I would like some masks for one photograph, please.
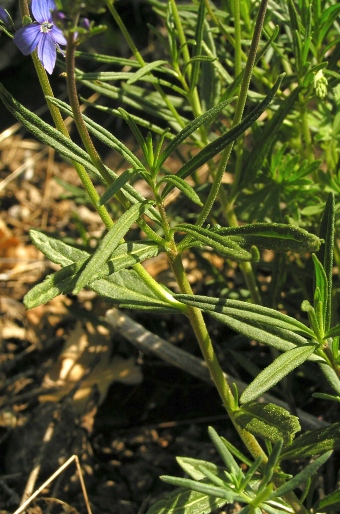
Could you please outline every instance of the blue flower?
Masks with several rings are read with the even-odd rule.
[[[17,31],[14,37],[14,41],[20,50],[25,55],[29,55],[37,48],[39,59],[48,73],[51,74],[55,66],[57,49],[63,53],[59,45],[66,45],[66,40],[62,32],[53,22],[51,11],[56,9],[54,0],[32,0],[31,9],[36,22],[34,22],[24,26]]]
[[[0,22],[1,22],[6,26],[10,27],[11,25],[11,20],[7,12],[4,8],[0,6]]]

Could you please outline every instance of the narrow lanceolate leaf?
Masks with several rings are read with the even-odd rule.
[[[272,249],[278,252],[285,252],[289,251],[298,252],[315,252],[319,250],[322,240],[316,236],[299,227],[286,224],[274,223],[255,223],[250,225],[234,228],[214,228],[213,231],[221,235],[230,237],[242,246],[249,247],[254,245],[260,248],[268,249]]]
[[[286,447],[280,456],[280,460],[297,459],[301,459],[324,453],[330,450],[340,450],[340,422],[337,422],[328,427],[319,428],[306,432],[295,439],[292,444]]]
[[[187,177],[212,158],[217,155],[227,146],[233,142],[248,128],[255,122],[268,106],[274,97],[282,81],[284,74],[281,74],[278,79],[264,100],[258,104],[250,114],[244,118],[242,122],[234,127],[229,131],[210,143],[195,156],[190,159],[176,174],[183,179]],[[169,186],[165,188],[166,190],[166,194],[170,191],[171,187]]]
[[[184,195],[188,197],[191,201],[200,206],[204,206],[203,205],[199,197],[195,191],[186,181],[175,175],[170,175],[161,179],[158,183],[158,184],[165,183],[169,183],[173,185],[179,189]]]
[[[39,250],[51,261],[64,267],[72,264],[78,261],[82,261],[88,258],[90,254],[86,251],[75,248],[61,241],[36,230],[31,229],[29,233],[32,241]]]
[[[210,246],[223,255],[225,255],[230,258],[237,261],[249,261],[252,257],[251,253],[240,247],[236,242],[232,241],[227,237],[224,237],[213,233],[209,230],[202,227],[197,227],[193,225],[183,223],[176,226],[174,230],[184,232],[195,237],[196,240],[205,245]],[[192,240],[190,244],[193,244]]]
[[[182,487],[188,487],[189,489],[213,496],[214,497],[224,498],[227,503],[232,503],[235,501],[239,501],[243,502],[244,498],[235,492],[233,490],[214,486],[200,481],[198,482],[190,479],[168,476],[164,475],[160,477],[164,482]]]
[[[133,178],[138,174],[138,170],[137,169],[133,169],[129,168],[131,169],[126,170],[115,180],[112,183],[105,192],[100,199],[100,205],[103,205],[111,199],[127,182]]]
[[[180,466],[192,479],[197,480],[201,480],[205,478],[205,475],[200,471],[200,467],[203,466],[209,469],[213,473],[217,476],[224,478],[225,476],[224,472],[224,468],[220,467],[215,464],[208,461],[186,457],[176,457],[176,461]]]
[[[189,490],[186,488],[179,488],[170,493],[163,499],[157,502],[148,510],[146,514],[209,514],[217,510],[225,505],[226,500],[221,498],[215,498],[199,492]]]
[[[45,144],[56,150],[61,155],[84,166],[86,170],[94,173],[98,178],[102,180],[101,176],[86,152],[77,145],[69,138],[47,123],[34,114],[13,98],[7,90],[0,83],[0,98],[3,102],[5,106],[22,125],[38,139]],[[141,195],[130,185],[126,184],[123,189],[124,195],[130,202],[134,204],[145,201],[145,198]],[[158,211],[154,208],[150,206],[146,214],[154,221],[159,224],[161,221]],[[106,166],[107,172],[115,179],[119,176]],[[141,162],[139,167],[143,168]],[[96,134],[101,132],[97,130]],[[111,142],[108,139],[107,143]]]
[[[163,60],[158,60],[147,64],[141,68],[136,72],[133,75],[127,82],[128,84],[132,84],[137,81],[144,77],[147,74],[153,70],[160,67],[165,64],[168,64],[168,62]]]
[[[317,502],[313,507],[313,512],[339,512],[340,506],[340,489],[337,490],[324,497]]]
[[[340,336],[340,324],[337,325],[333,327],[325,334],[325,338],[334,337],[336,337]]]
[[[259,326],[263,327],[266,326],[271,329],[273,326],[282,328],[291,331],[304,334],[310,337],[314,336],[314,332],[301,322],[293,318],[274,309],[249,303],[244,301],[196,295],[185,295],[179,294],[175,296],[183,302],[206,311],[213,311],[228,315],[250,323],[258,322]],[[301,339],[300,344],[307,343],[306,339]]]
[[[290,492],[297,488],[301,484],[306,482],[310,477],[314,475],[321,465],[322,465],[328,460],[332,453],[332,451],[328,451],[303,469],[301,472],[296,475],[291,479],[284,484],[273,491],[269,498],[269,499],[280,498],[289,492]]]
[[[161,298],[146,284],[134,270],[122,270],[104,279],[97,280],[90,284],[90,288],[98,294],[113,303],[117,304],[122,307],[134,309],[165,312],[178,312],[178,308],[176,308],[176,303],[159,299]]]
[[[290,372],[307,360],[309,356],[316,350],[314,345],[309,344],[302,347],[294,348],[281,355],[271,364],[261,372],[249,386],[245,389],[240,398],[240,403],[242,404],[247,403],[256,399],[275,385]]]
[[[328,294],[329,290],[327,277],[324,269],[322,265],[314,253],[312,256],[313,260],[315,277],[314,292],[314,309],[317,314],[318,322],[322,336],[325,332],[325,325],[327,313]]]
[[[259,135],[259,141],[262,144],[256,144],[253,150],[244,164],[242,172],[241,184],[240,187],[247,186],[252,183],[265,158],[273,144],[277,140],[277,136],[282,124],[294,106],[300,90],[299,88],[295,88],[283,102],[272,118],[265,123],[264,126]]]
[[[160,168],[165,161],[183,141],[184,141],[195,131],[201,126],[209,122],[231,102],[237,98],[235,96],[220,103],[192,121],[180,132],[176,136],[171,142],[164,150],[161,154],[157,162],[157,167]]]
[[[90,118],[83,114],[83,118],[90,132],[94,135],[101,141],[109,147],[115,150],[130,164],[135,168],[139,168],[143,169],[143,166],[140,160],[136,157],[132,151],[110,132],[97,123],[96,123]],[[66,103],[56,98],[52,97],[46,97],[48,101],[59,108],[63,112],[67,115],[73,118],[74,117],[73,112],[70,106]]]
[[[86,285],[90,282],[96,271],[104,264],[121,241],[133,223],[141,216],[149,204],[147,203],[133,205],[129,210],[124,213],[106,235],[100,242],[96,250],[78,279],[73,292],[76,294]]]
[[[64,294],[71,293],[75,286],[83,267],[90,258],[90,254],[84,252],[87,257],[81,259],[77,262],[65,266],[62,270],[50,275],[41,283],[32,288],[25,296],[24,301],[26,308],[33,308],[46,303],[60,294]],[[97,280],[130,267],[139,262],[143,262],[147,258],[158,255],[159,250],[153,242],[140,243],[130,242],[119,245],[105,264],[95,272],[89,284],[90,289],[93,282],[95,285]],[[71,247],[65,249],[63,246],[68,246],[63,243],[60,245],[54,245],[52,240],[51,244],[44,242],[44,246],[40,248],[45,254],[49,258],[54,262],[65,265],[66,258],[72,254],[72,250],[78,250]],[[58,256],[56,249],[61,252]]]
[[[334,193],[330,193],[327,200],[325,210],[321,222],[319,236],[324,239],[325,243],[321,248],[318,257],[323,266],[326,275],[327,283],[327,288],[325,308],[325,331],[329,331],[331,322],[332,288],[333,261],[335,234],[335,200]]]
[[[282,439],[286,445],[291,443],[296,433],[301,430],[299,419],[295,416],[291,415],[287,410],[274,404],[266,403],[252,402],[242,406],[239,410],[235,412],[235,419],[240,426],[250,432],[257,437],[261,437],[266,440],[268,439],[274,443]]]

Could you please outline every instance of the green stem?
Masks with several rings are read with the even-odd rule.
[[[261,456],[264,464],[268,458],[254,436],[247,431],[241,428],[236,421],[234,414],[235,406],[235,400],[230,387],[227,381],[218,361],[207,329],[200,309],[188,306],[186,313],[189,319],[200,347],[201,351],[210,373],[212,379],[231,420],[244,443],[254,458]],[[175,255],[175,249],[174,254],[168,253],[171,266],[179,286],[182,293],[192,295],[193,292],[187,278],[181,259],[180,255]]]
[[[235,77],[237,77],[241,74],[242,70],[241,57],[241,33],[240,10],[240,0],[234,0],[234,15],[235,37]],[[239,176],[241,172],[243,151],[243,143],[244,139],[243,135],[237,139],[236,144],[236,157],[235,172],[235,176]]]
[[[107,184],[111,184],[112,178],[106,169],[93,143],[86,126],[85,122],[81,113],[75,78],[75,58],[76,42],[74,33],[70,31],[67,38],[66,63],[66,77],[68,94],[70,105],[72,109],[75,124],[86,150],[90,157],[93,164]]]
[[[305,145],[305,155],[308,161],[311,162],[314,160],[314,157],[312,149],[312,140],[310,131],[308,123],[308,114],[306,106],[306,100],[301,92],[299,95],[299,99],[301,119],[302,132]]]
[[[100,198],[84,167],[77,162],[73,161],[72,163],[77,172],[78,175],[92,203],[97,210],[103,222],[108,230],[113,224],[113,223],[105,207],[103,206],[98,209],[99,202]],[[55,97],[45,70],[37,55],[37,51],[32,52],[32,58],[41,87],[45,96]],[[50,113],[56,127],[61,133],[67,137],[70,137],[59,109],[49,102],[47,102]],[[20,9],[22,17],[30,15],[27,0],[20,0]]]

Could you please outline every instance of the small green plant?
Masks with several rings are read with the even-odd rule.
[[[169,0],[148,0],[159,17],[159,26],[148,27],[160,50],[156,60],[145,60],[121,18],[113,0],[102,2],[81,2],[32,0],[32,14],[26,0],[19,1],[24,26],[15,32],[8,12],[0,8],[0,27],[26,55],[31,53],[55,128],[24,107],[0,84],[0,98],[9,111],[36,137],[73,163],[92,205],[102,219],[105,232],[94,250],[31,230],[32,242],[53,262],[62,267],[25,295],[27,309],[46,303],[59,294],[78,293],[84,286],[121,307],[171,313],[186,318],[190,323],[220,398],[250,458],[245,456],[211,428],[209,434],[222,459],[223,466],[184,457],[177,461],[190,478],[161,477],[164,481],[179,486],[169,497],[154,504],[148,514],[171,512],[206,514],[227,504],[240,503],[243,513],[295,513],[338,512],[340,489],[315,500],[312,479],[334,450],[340,448],[339,422],[295,436],[301,429],[298,417],[273,403],[256,402],[258,398],[307,361],[319,366],[331,391],[316,393],[320,399],[340,401],[339,326],[334,313],[333,258],[340,264],[339,251],[335,242],[339,205],[334,197],[339,193],[339,75],[337,66],[340,55],[339,5],[325,0],[278,0],[267,5],[267,0],[221,0],[219,7],[207,0],[191,0],[186,3]],[[256,376],[242,393],[227,381],[219,364],[203,313],[253,341],[274,348],[272,362]],[[227,297],[194,295],[183,265],[183,254],[193,248],[198,252],[206,247],[224,257],[227,263],[236,263],[249,293],[247,302],[232,296],[226,282],[221,288]],[[107,8],[131,50],[131,59],[78,51],[80,43],[106,29],[86,18]],[[106,100],[87,105],[125,121],[136,141],[140,152],[133,152],[122,140],[81,112],[77,84],[83,84]],[[151,277],[140,263],[164,251],[181,294],[175,294]],[[58,49],[66,80],[68,103],[55,98],[45,71],[53,72]],[[119,154],[128,167],[119,175],[104,164],[93,141],[97,140]],[[259,286],[256,268],[262,263],[264,249],[273,253],[272,281],[266,291]],[[302,299],[302,307],[291,314],[283,313],[285,299],[293,288],[282,279],[289,274]],[[288,476],[281,467],[281,461],[314,457],[294,476]],[[187,199],[186,214],[175,205],[168,209],[166,200],[175,187]],[[76,144],[68,134],[62,115],[73,117],[83,146]],[[314,286],[301,282],[295,263],[305,270],[312,259],[314,270]],[[153,195],[148,201],[132,186],[137,178],[145,180]],[[110,71],[81,71],[77,63],[91,61],[93,68],[105,62]],[[128,231],[137,223],[142,237],[132,241]],[[178,167],[175,172],[169,170],[168,159],[176,154]],[[204,164],[209,178],[202,183],[199,171]],[[227,171],[233,179],[226,185],[222,179]],[[98,183],[105,187],[100,196]]]

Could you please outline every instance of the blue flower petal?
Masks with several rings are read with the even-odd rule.
[[[34,17],[39,23],[43,23],[47,21],[52,23],[52,18],[51,11],[56,9],[56,6],[54,0],[32,0],[31,9]]]
[[[11,26],[11,22],[10,18],[8,14],[4,8],[0,6],[0,22],[1,20],[4,24],[5,25],[9,27]]]
[[[38,56],[44,67],[49,74],[52,74],[53,70],[55,66],[56,58],[56,46],[54,41],[50,34],[44,34],[38,46]]]
[[[56,43],[56,44],[61,45],[66,45],[67,43],[67,41],[61,30],[62,29],[60,29],[54,25],[49,35],[51,36]]]
[[[22,53],[25,55],[29,55],[34,51],[41,40],[43,35],[38,24],[32,23],[21,28],[15,33],[14,38],[14,42]]]

